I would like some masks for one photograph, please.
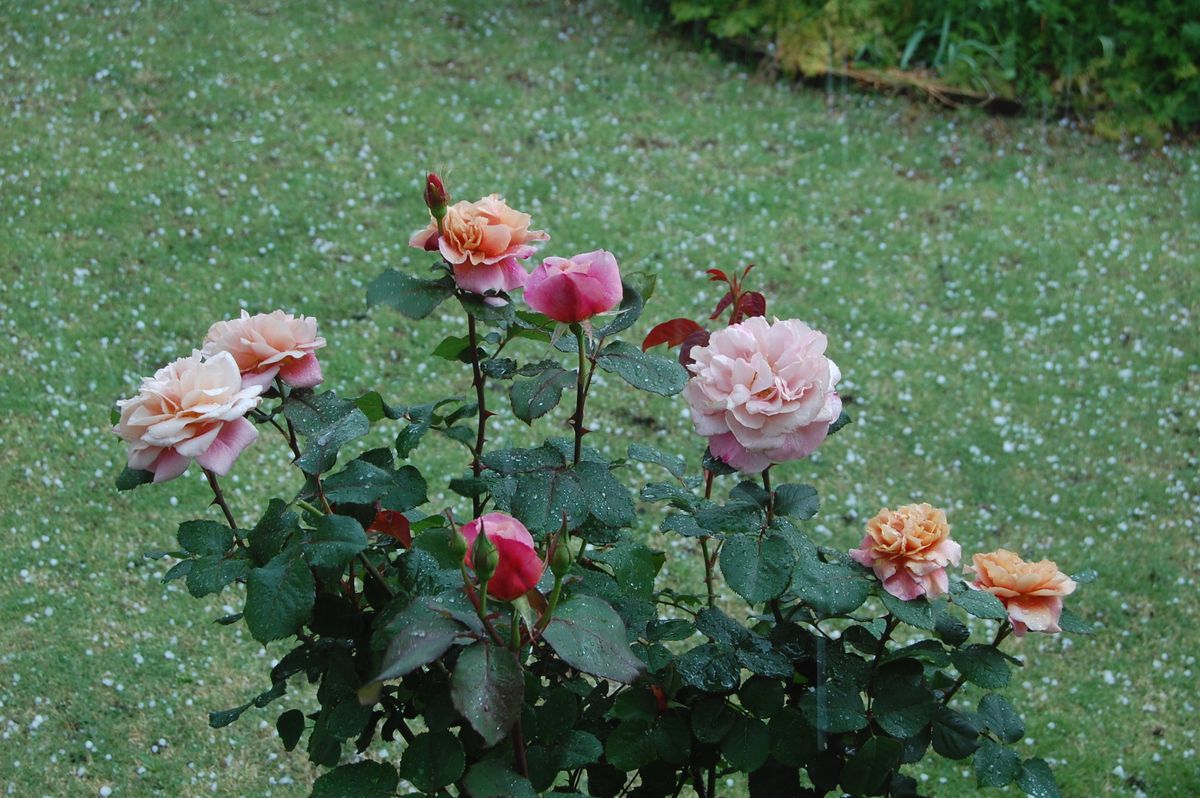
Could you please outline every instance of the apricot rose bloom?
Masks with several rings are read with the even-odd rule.
[[[1026,562],[1012,551],[1001,549],[994,552],[973,555],[973,565],[965,567],[967,571],[976,574],[972,587],[992,593],[1004,604],[1015,634],[1020,638],[1027,630],[1054,633],[1062,631],[1058,624],[1063,609],[1063,597],[1073,593],[1077,585],[1070,577],[1060,571],[1053,561]]]
[[[452,267],[457,285],[465,291],[478,294],[500,291],[510,291],[525,284],[527,275],[518,262],[531,256],[536,251],[533,243],[548,240],[549,236],[543,231],[529,229],[531,217],[509,207],[499,195],[493,194],[474,202],[461,201],[447,207],[439,236],[437,220],[433,220],[410,238],[410,246],[431,251],[437,250]]]
[[[120,419],[113,431],[129,444],[128,461],[129,468],[153,471],[155,483],[172,479],[185,472],[194,459],[202,467],[219,475],[225,475],[241,452],[257,438],[257,429],[244,416],[261,402],[262,385],[243,383],[238,365],[231,354],[223,352],[205,360],[197,350],[189,357],[179,359],[158,370],[153,377],[145,378],[136,397],[119,401]]]
[[[267,314],[261,313],[252,316],[242,309],[240,318],[216,322],[210,328],[205,338],[203,354],[209,358],[223,351],[231,355],[240,369],[244,384],[268,386],[277,375],[285,383],[297,388],[312,387],[323,381],[322,370],[314,352],[327,344],[318,334],[316,318],[303,316],[297,317],[280,310]]]
[[[764,317],[754,317],[712,334],[706,345],[692,348],[690,354],[694,361],[688,367],[693,375],[682,393],[689,403],[694,426],[698,434],[708,437],[711,453],[732,467],[747,473],[758,473],[773,464],[808,457],[826,438],[830,424],[841,414],[841,402],[834,388],[842,375],[834,362],[824,355],[827,343],[825,335],[796,320],[767,322]]]
[[[523,595],[536,586],[544,571],[544,563],[537,554],[532,536],[520,521],[504,513],[494,512],[484,515],[462,526],[460,530],[468,545],[465,561],[468,567],[472,567],[472,556],[475,541],[482,528],[488,539],[496,548],[499,554],[498,564],[487,585],[487,593],[497,599],[510,601]]]
[[[603,249],[568,258],[548,257],[531,274],[525,287],[524,300],[531,308],[558,322],[567,324],[582,322],[613,308],[622,300],[623,292],[618,264],[613,254]]]
[[[902,506],[895,510],[884,508],[866,524],[866,531],[859,548],[848,552],[854,560],[873,570],[887,592],[905,602],[923,596],[933,598],[948,591],[947,565],[959,565],[962,547],[949,537],[950,530],[944,511],[925,503]]]

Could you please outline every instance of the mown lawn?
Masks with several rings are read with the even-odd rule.
[[[925,499],[945,507],[965,551],[1005,546],[1100,575],[1071,604],[1104,627],[1093,638],[1032,636],[1009,648],[1028,665],[1009,692],[1027,716],[1029,752],[1052,760],[1066,796],[1200,795],[1196,684],[1200,618],[1197,461],[1200,456],[1200,157],[1186,148],[1126,153],[1046,121],[940,113],[899,100],[821,94],[758,82],[740,68],[654,32],[613,2],[315,2],[85,4],[17,1],[0,10],[0,330],[0,556],[0,790],[15,796],[306,796],[313,774],[301,753],[285,754],[274,734],[275,707],[250,712],[229,729],[209,730],[206,711],[237,705],[263,688],[280,644],[265,648],[211,620],[240,608],[236,591],[198,603],[141,552],[171,547],[176,524],[203,511],[207,489],[198,472],[166,486],[117,495],[111,484],[125,457],[108,424],[109,406],[160,364],[197,346],[212,319],[279,306],[321,318],[327,384],[350,396],[375,386],[400,403],[469,387],[467,370],[425,360],[440,337],[463,323],[450,312],[419,326],[364,305],[364,285],[384,267],[426,268],[406,239],[424,220],[419,191],[424,168],[440,169],[459,198],[499,191],[552,233],[552,255],[608,247],[626,268],[656,271],[660,285],[646,320],[706,312],[717,297],[698,272],[755,261],[775,314],[803,318],[828,333],[855,421],[808,462],[785,467],[781,478],[810,480],[824,495],[815,530],[833,546],[857,545],[863,522],[881,506]],[[620,451],[634,438],[694,455],[682,400],[652,402],[611,385],[594,404],[604,427],[590,442]],[[269,493],[292,490],[285,449],[264,437],[241,461],[227,487],[236,510],[250,519]],[[661,538],[648,508],[647,536],[672,550],[663,580],[694,581],[699,560],[688,547]],[[972,794],[964,764],[921,766],[935,796]],[[457,452],[428,449],[427,464],[461,467]],[[499,421],[500,441],[523,436],[512,420]]]

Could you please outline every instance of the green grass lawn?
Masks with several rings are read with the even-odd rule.
[[[468,370],[425,361],[440,336],[463,326],[450,310],[420,325],[364,306],[364,285],[386,266],[423,270],[428,260],[405,245],[425,219],[419,191],[425,168],[440,169],[459,199],[498,191],[551,232],[550,255],[608,247],[626,268],[657,271],[660,284],[646,321],[706,312],[717,297],[698,272],[755,261],[776,315],[801,318],[828,333],[854,423],[808,461],[783,467],[777,478],[812,481],[825,499],[813,532],[831,545],[852,547],[879,506],[926,500],[945,507],[965,552],[1004,546],[1101,574],[1070,603],[1105,626],[1095,637],[1030,636],[1007,648],[1027,663],[1009,692],[1028,717],[1028,752],[1051,760],[1067,796],[1200,795],[1197,712],[1200,539],[1197,462],[1200,455],[1200,158],[1189,149],[1126,153],[1046,121],[948,114],[881,97],[835,97],[758,82],[740,68],[654,32],[612,2],[317,2],[85,4],[17,1],[0,12],[0,332],[0,556],[0,793],[19,796],[306,796],[313,774],[302,753],[285,754],[272,729],[277,707],[250,711],[232,728],[210,731],[205,713],[239,704],[268,685],[268,665],[285,650],[211,621],[240,607],[237,591],[198,603],[141,552],[171,547],[177,522],[203,513],[208,491],[200,475],[118,496],[111,485],[125,455],[108,425],[109,407],[164,361],[191,351],[214,319],[279,307],[321,318],[327,384],[347,396],[375,387],[399,403],[469,387]],[[588,442],[618,451],[634,439],[695,454],[682,400],[653,401],[609,385],[594,403],[604,431]],[[237,512],[250,519],[270,494],[294,490],[285,448],[265,437],[241,459],[226,487]],[[662,539],[648,507],[647,536],[671,551],[664,580],[694,581],[699,559],[683,541]],[[918,767],[934,796],[972,794],[969,763]],[[461,468],[459,454],[426,447],[425,462]],[[521,439],[519,424],[500,419],[498,441]]]

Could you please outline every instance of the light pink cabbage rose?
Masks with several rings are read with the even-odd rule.
[[[1063,598],[1076,590],[1077,583],[1059,570],[1055,562],[1050,560],[1031,562],[1025,561],[1015,553],[1004,549],[999,549],[994,552],[973,555],[973,564],[964,569],[977,575],[971,587],[992,593],[1004,604],[1015,634],[1021,638],[1028,630],[1050,633],[1061,632],[1059,622],[1063,608]]]
[[[527,275],[517,262],[531,256],[535,251],[533,243],[548,240],[549,236],[543,231],[528,229],[532,217],[511,208],[495,193],[474,202],[460,201],[448,207],[442,222],[442,232],[439,236],[437,222],[433,220],[410,238],[410,246],[430,251],[437,251],[453,268],[455,281],[462,290],[477,294],[512,290],[525,284]]]
[[[153,471],[155,483],[170,480],[184,473],[192,461],[219,475],[225,475],[241,452],[257,438],[257,429],[244,416],[261,402],[262,385],[244,384],[237,364],[230,353],[219,353],[206,361],[198,350],[192,356],[176,360],[144,380],[136,396],[119,402],[120,419],[113,431],[129,444],[128,461],[129,468]]]
[[[585,321],[598,314],[610,310],[620,302],[623,292],[618,264],[614,256],[606,250],[597,250],[569,258],[549,257],[529,275],[524,292],[525,302],[533,309],[556,321],[569,324]]]
[[[303,316],[297,317],[279,310],[267,314],[261,313],[252,316],[242,309],[240,318],[213,323],[204,339],[203,354],[209,357],[227,351],[235,360],[246,384],[267,386],[277,376],[284,382],[296,388],[313,387],[323,381],[321,366],[314,352],[327,344],[318,334],[316,318]]]
[[[533,539],[527,529],[520,521],[504,513],[494,512],[483,515],[462,526],[460,531],[468,543],[468,550],[464,560],[468,567],[472,567],[472,554],[474,543],[482,528],[488,539],[496,548],[499,554],[499,561],[495,572],[488,582],[487,589],[488,594],[500,600],[511,601],[533,589],[541,578],[544,568],[544,563],[537,553]]]
[[[950,530],[944,511],[925,503],[901,506],[895,511],[884,508],[866,524],[866,531],[859,548],[848,552],[854,560],[873,570],[887,592],[907,602],[923,595],[931,599],[948,591],[947,566],[960,564],[961,546],[949,537]]]
[[[808,457],[826,438],[830,424],[840,416],[841,402],[835,390],[841,371],[825,354],[826,336],[797,320],[768,322],[764,317],[754,317],[712,334],[706,345],[690,349],[694,362],[687,366],[693,375],[683,392],[691,408],[691,415],[697,433],[709,438],[710,452],[732,467],[747,473],[758,473],[773,464]]]

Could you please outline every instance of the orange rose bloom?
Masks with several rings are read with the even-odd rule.
[[[886,591],[902,600],[909,601],[924,595],[931,599],[948,591],[947,565],[958,565],[961,554],[960,545],[949,538],[949,527],[944,511],[925,503],[901,506],[895,511],[885,508],[868,522],[860,547],[849,552],[851,557],[862,565],[872,568]]]
[[[1015,634],[1022,637],[1027,630],[1055,633],[1062,631],[1058,624],[1063,605],[1063,597],[1075,591],[1077,584],[1060,570],[1053,561],[1027,562],[1011,551],[1000,549],[994,552],[973,555],[973,566],[967,566],[966,570],[977,575],[972,587],[992,593],[1005,605]]]

